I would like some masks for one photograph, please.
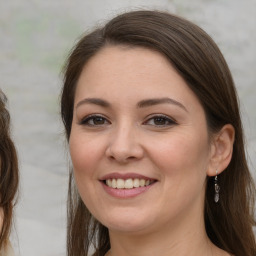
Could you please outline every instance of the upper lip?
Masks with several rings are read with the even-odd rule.
[[[124,173],[112,172],[114,173],[110,173],[101,177],[100,180],[114,179],[123,179],[125,180],[130,178],[133,179],[137,179],[135,178],[139,179],[152,180],[156,180],[156,179],[149,177],[136,173]]]

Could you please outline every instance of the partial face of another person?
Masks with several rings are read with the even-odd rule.
[[[69,143],[75,179],[81,198],[91,213],[104,225],[111,231],[122,232],[152,232],[165,227],[174,228],[178,223],[190,221],[196,216],[203,214],[205,187],[205,182],[211,159],[211,149],[204,110],[195,95],[189,88],[183,79],[161,54],[144,48],[134,48],[122,46],[105,47],[88,61],[80,76],[75,94],[73,120]]]
[[[4,216],[3,209],[4,208],[0,207],[0,232],[1,234],[3,223],[3,218]]]

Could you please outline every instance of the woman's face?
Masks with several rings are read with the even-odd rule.
[[[166,227],[171,228],[181,222],[185,223],[190,222],[203,215],[206,173],[210,165],[210,150],[209,139],[204,111],[197,98],[181,77],[161,54],[147,49],[114,46],[104,48],[86,64],[80,76],[75,94],[73,120],[69,144],[74,170],[75,180],[82,200],[93,215],[97,219],[111,231],[132,232],[148,232]]]

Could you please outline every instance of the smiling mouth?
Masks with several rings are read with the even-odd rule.
[[[132,189],[142,187],[146,187],[156,182],[156,180],[144,179],[140,179],[136,178],[134,179],[130,178],[126,179],[122,179],[118,178],[119,179],[107,179],[103,181],[108,187],[116,189]]]

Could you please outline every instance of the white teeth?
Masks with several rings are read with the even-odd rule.
[[[124,188],[125,181],[122,179],[117,179],[117,188],[121,189]]]
[[[122,189],[129,189],[141,187],[147,186],[153,183],[152,182],[151,180],[140,179],[136,178],[134,179],[130,178],[125,180],[123,179],[107,179],[106,181],[106,185],[113,188]]]
[[[112,179],[112,182],[111,187],[113,188],[117,188],[117,183],[116,179]]]
[[[106,183],[110,188],[112,185],[112,181],[113,180],[109,179],[107,181],[106,179]]]
[[[133,186],[136,188],[140,186],[140,180],[138,179],[134,179],[133,182]]]
[[[140,179],[139,183],[140,187],[146,186],[145,185],[146,181],[144,179]]]
[[[132,179],[128,179],[126,180],[125,181],[124,187],[127,189],[129,189],[133,188],[133,180]]]

